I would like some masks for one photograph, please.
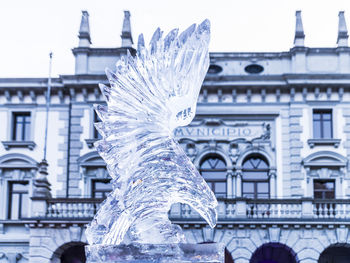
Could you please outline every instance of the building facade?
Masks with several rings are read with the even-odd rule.
[[[304,35],[301,13],[297,11],[294,45],[288,52],[248,53],[210,53],[211,64],[199,95],[196,117],[189,126],[176,129],[175,136],[216,195],[219,201],[219,219],[216,228],[212,229],[187,205],[175,204],[168,216],[183,228],[189,243],[222,242],[226,245],[226,261],[240,263],[260,263],[264,262],[303,263],[349,262],[350,248],[350,109],[350,50],[344,12],[340,12],[337,45],[333,48],[309,48],[304,46]],[[113,69],[117,60],[129,50],[134,55],[129,12],[125,12],[122,33],[122,48],[92,48],[89,27],[89,14],[83,10],[79,34],[79,46],[73,49],[75,64],[75,75],[62,75],[51,80],[47,154],[43,160],[48,78],[0,78],[0,119],[4,126],[0,133],[0,263],[9,262],[51,263],[84,262],[83,247],[87,242],[83,231],[106,195],[111,190],[105,164],[94,149],[93,142],[100,138],[93,125],[99,119],[93,110],[93,103],[104,103],[98,84],[108,84],[103,70],[107,67]]]

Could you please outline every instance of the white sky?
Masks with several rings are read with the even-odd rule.
[[[350,29],[350,0],[344,0],[168,0],[14,0],[0,0],[0,77],[46,77],[48,73],[48,55],[51,50],[54,54],[53,67],[53,75],[66,74],[74,74],[74,59],[71,49],[77,46],[78,42],[77,36],[81,17],[81,10],[87,10],[90,15],[90,28],[93,47],[118,47],[122,44],[120,37],[124,10],[130,10],[133,39],[135,43],[139,33],[144,32],[146,40],[150,39],[154,30],[159,27],[166,32],[173,28],[178,27],[183,30],[193,23],[198,23],[206,18],[210,19],[212,26],[212,37],[210,47],[211,51],[287,51],[292,47],[295,24],[295,10],[302,10],[302,15],[305,34],[305,45],[312,47],[332,47],[336,45],[338,18],[338,12],[343,10]]]

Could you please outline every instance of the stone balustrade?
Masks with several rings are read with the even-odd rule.
[[[47,200],[47,212],[46,216],[49,218],[92,218],[99,208],[103,200],[102,199],[88,198],[83,198],[79,199],[75,198],[58,198],[54,199]]]
[[[335,200],[294,199],[226,199],[220,198],[219,203],[218,212],[219,220],[240,219],[250,219],[252,220],[259,219],[346,219],[350,220],[350,200],[339,199]],[[86,198],[54,198],[47,201],[47,209],[46,218],[72,218],[91,219],[100,207],[102,199]],[[201,216],[193,209],[189,205],[183,204],[174,204],[169,212],[169,218],[176,220],[201,220]]]
[[[313,213],[315,218],[326,219],[334,219],[332,218],[341,219],[350,219],[350,201],[348,200],[315,200],[314,202],[313,209]]]

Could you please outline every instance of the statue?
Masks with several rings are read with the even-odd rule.
[[[198,95],[209,65],[208,47],[210,35],[210,22],[206,20],[199,25],[192,25],[178,36],[178,29],[173,30],[163,38],[163,32],[158,28],[151,39],[149,48],[145,48],[143,35],[139,35],[137,55],[133,57],[129,53],[117,63],[115,73],[107,70],[110,87],[100,85],[108,106],[95,105],[95,109],[102,122],[95,124],[103,139],[96,142],[95,147],[106,163],[109,174],[112,178],[113,190],[108,196],[86,230],[87,239],[90,245],[115,245],[131,243],[146,244],[166,244],[187,243],[180,227],[171,223],[167,216],[172,204],[177,203],[188,204],[202,216],[211,227],[215,226],[217,218],[217,200],[209,187],[174,138],[173,132],[176,127],[188,125],[194,117]]]

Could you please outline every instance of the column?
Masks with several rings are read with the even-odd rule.
[[[233,173],[232,176],[232,196],[234,199],[237,195],[237,190],[236,192],[237,186],[237,177],[236,173]]]
[[[227,195],[226,193],[227,198],[232,198],[233,196],[233,189],[232,170],[228,169],[227,172]]]
[[[236,173],[236,197],[242,197],[242,174],[241,170],[237,170]]]
[[[269,174],[270,182],[270,197],[272,198],[276,198],[277,187],[276,182],[276,172],[275,170],[271,170]]]

